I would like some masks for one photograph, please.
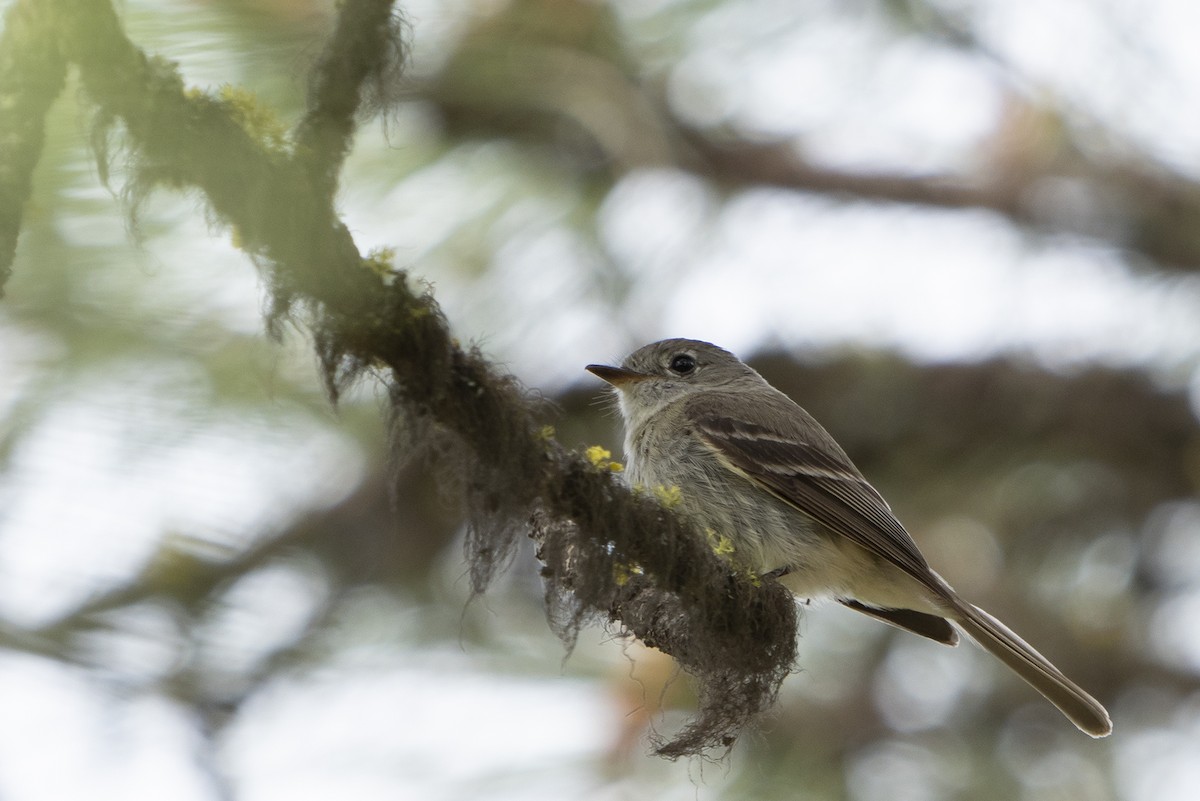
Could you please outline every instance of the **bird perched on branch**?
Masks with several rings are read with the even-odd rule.
[[[871,486],[828,432],[803,409],[731,353],[707,342],[670,338],[646,346],[629,355],[620,366],[589,365],[586,369],[615,387],[625,426],[625,451],[630,482],[649,488],[679,488],[677,510],[701,529],[733,544],[735,558],[767,577],[777,579],[801,598],[833,598],[850,608],[947,645],[958,644],[956,626],[1028,682],[1085,733],[1097,738],[1110,734],[1113,726],[1105,708],[997,619],[960,597],[930,566],[882,496]]]

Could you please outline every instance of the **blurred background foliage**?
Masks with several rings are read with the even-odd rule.
[[[403,4],[414,51],[385,124],[363,129],[342,178],[341,207],[360,247],[385,246],[431,284],[456,329],[558,404],[551,422],[566,445],[619,444],[618,425],[580,369],[666,335],[700,336],[735,349],[824,422],[892,503],[941,574],[1041,648],[1113,711],[1116,734],[1092,743],[972,647],[945,649],[831,607],[803,611],[799,671],[786,681],[776,712],[722,764],[668,763],[647,756],[646,726],[670,732],[692,699],[667,659],[601,631],[588,632],[568,661],[544,622],[536,560],[527,548],[490,594],[468,603],[460,517],[430,461],[411,461],[392,499],[377,388],[363,383],[332,411],[301,332],[265,339],[255,271],[191,196],[160,191],[141,202],[133,225],[121,200],[121,169],[103,187],[89,143],[89,112],[73,82],[53,109],[0,321],[0,796],[24,799],[69,797],[424,798],[1184,799],[1200,793],[1200,359],[1200,127],[1200,73],[1185,34],[1197,14],[1186,1],[1016,4],[943,0],[640,0],[416,0]],[[246,86],[291,125],[303,110],[304,76],[331,25],[332,5],[321,0],[127,0],[119,9],[133,41],[178,63],[190,86]]]

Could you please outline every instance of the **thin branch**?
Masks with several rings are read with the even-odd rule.
[[[1157,167],[1130,163],[1100,164],[1077,158],[1066,164],[1012,171],[997,176],[925,175],[878,172],[853,172],[817,165],[805,160],[793,143],[785,141],[762,143],[693,128],[674,120],[674,133],[685,143],[695,171],[728,190],[764,186],[827,194],[860,200],[909,204],[952,209],[976,208],[994,211],[1023,226],[1084,236],[1151,259],[1161,268],[1190,272],[1200,269],[1200,231],[1193,221],[1200,218],[1200,183]],[[1100,227],[1086,213],[1046,203],[1043,189],[1054,184],[1075,187],[1070,198],[1086,198],[1105,219],[1118,218],[1122,224]]]
[[[296,131],[297,152],[303,153],[318,170],[313,180],[327,196],[336,189],[336,179],[342,162],[352,143],[356,118],[372,90],[380,103],[387,95],[386,85],[398,81],[404,60],[403,40],[400,33],[401,18],[393,9],[391,0],[345,0],[339,13],[337,26],[311,76],[307,113]]]
[[[679,115],[658,81],[640,79],[623,64],[621,42],[610,10],[598,7],[569,25],[557,19],[535,26],[522,23],[531,6],[516,4],[475,24],[441,72],[413,89],[413,97],[438,107],[451,134],[520,139],[574,157],[578,171],[591,174],[610,186],[629,170],[657,166],[687,169],[724,191],[737,192],[764,186],[826,194],[846,199],[956,209],[990,209],[1029,230],[1079,236],[1152,261],[1164,269],[1194,271],[1200,264],[1200,183],[1167,168],[1094,120],[1085,121],[1092,138],[1116,144],[1105,159],[1088,157],[1086,144],[1062,119],[1080,112],[1038,107],[1016,88],[992,138],[975,149],[980,162],[976,170],[919,175],[902,171],[855,172],[821,165],[805,157],[795,136],[765,141],[727,127],[699,128]],[[910,2],[903,12],[919,19],[924,35],[989,59],[1017,85],[1021,79],[962,22]]]

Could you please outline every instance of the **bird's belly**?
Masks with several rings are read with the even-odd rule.
[[[670,490],[663,496],[671,499],[675,510],[693,522],[719,548],[732,545],[731,560],[761,575],[776,571],[787,570],[781,581],[796,594],[805,598],[840,597],[872,569],[867,552],[818,527],[809,517],[771,495],[752,482],[724,467],[707,452],[688,451],[686,442],[665,444],[654,460],[631,458],[628,475],[632,483],[649,491]]]
[[[856,599],[868,604],[918,609],[920,592],[908,575],[839,534],[823,528],[805,514],[773,496],[748,479],[726,468],[706,451],[685,440],[656,444],[657,459],[645,459],[647,443],[627,442],[630,482],[649,491],[665,489],[674,509],[707,534],[714,546],[732,545],[731,560],[759,574],[783,571],[780,581],[797,596],[807,599],[835,598]]]

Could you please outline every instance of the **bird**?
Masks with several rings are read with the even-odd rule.
[[[735,558],[767,579],[779,581],[801,599],[832,599],[851,609],[944,645],[957,645],[959,629],[1035,689],[1083,732],[1098,738],[1111,734],[1112,720],[1104,707],[998,619],[962,598],[930,565],[882,495],[871,485],[832,436],[809,413],[730,352],[706,341],[676,338],[651,343],[633,352],[618,366],[591,363],[585,369],[614,387],[624,424],[626,473],[633,486],[679,488],[676,509],[684,518],[733,544]]]

